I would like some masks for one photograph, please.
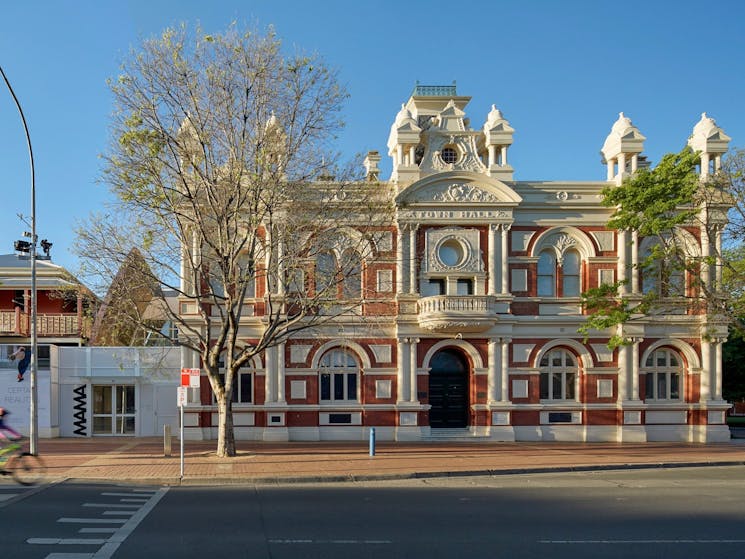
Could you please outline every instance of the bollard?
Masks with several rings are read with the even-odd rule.
[[[164,442],[163,440],[164,447],[164,456],[169,457],[171,456],[171,428],[170,424],[164,424]]]
[[[371,426],[370,430],[369,443],[369,455],[371,456],[375,456],[375,428]]]

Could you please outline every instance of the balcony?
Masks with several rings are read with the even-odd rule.
[[[443,295],[423,297],[417,303],[418,322],[420,327],[433,331],[444,332],[482,332],[492,327],[496,322],[497,305],[494,297],[482,295],[454,296]]]
[[[37,335],[49,337],[54,336],[80,336],[81,331],[79,318],[76,313],[37,313]],[[13,311],[0,311],[0,335],[13,335],[26,337],[30,336],[30,315],[21,313],[19,309]]]

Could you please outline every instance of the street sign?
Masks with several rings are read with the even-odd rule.
[[[200,388],[200,378],[201,370],[198,368],[181,368],[181,387]]]
[[[187,405],[188,395],[188,387],[184,386],[178,386],[177,389],[177,403],[178,407],[182,408]]]

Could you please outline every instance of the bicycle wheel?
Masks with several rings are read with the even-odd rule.
[[[40,482],[43,478],[47,469],[39,456],[26,452],[24,452],[11,457],[6,464],[6,470],[10,471],[13,478],[17,483],[24,485],[34,485]]]

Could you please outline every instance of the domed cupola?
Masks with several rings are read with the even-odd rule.
[[[692,134],[689,138],[687,144],[694,150],[700,152],[701,158],[701,177],[705,177],[721,169],[721,157],[727,150],[731,138],[725,134],[723,130],[717,126],[715,121],[705,113],[702,113],[700,121],[694,126]]]
[[[601,151],[602,162],[607,165],[607,181],[615,180],[619,185],[625,176],[636,171],[639,164],[639,155],[643,150],[643,143],[646,138],[622,111],[613,126],[610,133],[606,139]]]
[[[513,180],[513,168],[508,164],[507,156],[508,147],[512,145],[514,130],[503,116],[501,111],[492,104],[492,108],[487,117],[486,123],[483,128],[485,144],[488,152],[488,172],[490,176],[498,178],[502,180]]]

